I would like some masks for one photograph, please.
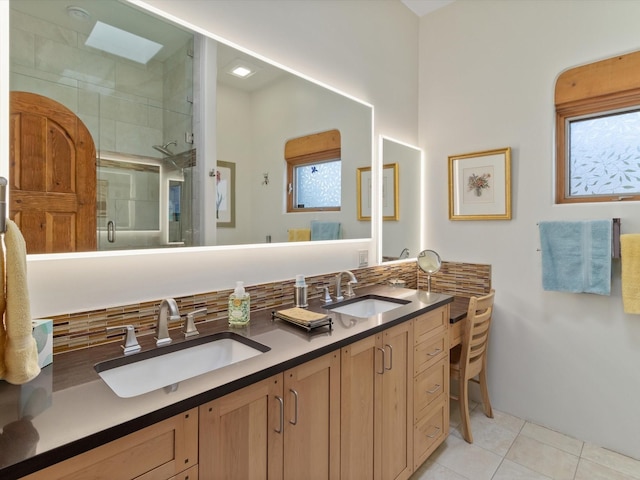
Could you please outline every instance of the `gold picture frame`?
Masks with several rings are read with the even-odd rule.
[[[399,163],[383,164],[382,187],[382,200],[383,204],[382,211],[384,221],[399,221]],[[371,220],[372,187],[371,182],[371,167],[362,167],[357,169],[357,219],[365,221]]]
[[[449,220],[511,220],[511,151],[510,147],[499,149],[449,156]]]

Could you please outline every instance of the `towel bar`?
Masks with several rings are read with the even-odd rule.
[[[617,259],[621,258],[620,245],[621,222],[621,218],[612,218],[612,239],[611,258],[615,258]],[[539,252],[542,250],[539,248],[535,250]],[[539,222],[535,225],[539,226]]]

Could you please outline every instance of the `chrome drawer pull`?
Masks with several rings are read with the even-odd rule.
[[[387,368],[385,364],[384,369],[387,370],[392,370],[393,366],[393,350],[390,344],[385,344],[385,350],[384,350],[386,353],[386,347],[390,348],[389,349],[389,356],[390,360],[389,363],[389,367]]]
[[[428,356],[435,356],[442,352],[442,349],[438,348],[435,348],[437,349],[430,353],[427,353]]]
[[[439,433],[441,429],[439,428],[441,427],[435,427],[434,425],[435,431],[432,435],[425,434],[427,438],[435,438]]]
[[[386,353],[384,349],[379,347],[376,347],[376,349],[380,351],[382,354],[382,369],[381,371],[377,371],[378,374],[384,374],[385,370],[385,353]]]
[[[277,433],[281,433],[283,432],[284,424],[284,403],[283,399],[279,396],[275,396],[276,399],[279,403],[280,416],[279,423],[279,428],[274,430]]]
[[[289,420],[289,423],[293,425],[297,425],[298,421],[298,393],[295,389],[290,389],[290,392],[294,395],[295,405],[294,415],[294,419],[293,421]]]
[[[435,384],[434,388],[431,389],[426,391],[427,394],[432,394],[439,390],[441,387],[441,385],[437,384]]]

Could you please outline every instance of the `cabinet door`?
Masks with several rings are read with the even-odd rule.
[[[282,394],[282,373],[200,406],[200,457],[202,461],[199,470],[200,478],[209,480],[222,479],[252,479],[282,478],[283,441]]]
[[[338,350],[286,371],[284,375],[285,417],[284,426],[284,478],[293,480],[308,479],[337,479],[340,474],[340,355]]]
[[[198,464],[198,409],[193,409],[184,413],[162,421],[114,441],[25,477],[31,480],[53,480],[57,479],[74,480],[121,480],[138,478],[148,480],[167,479],[182,471]]]
[[[381,403],[381,432],[380,436],[381,446],[381,478],[385,480],[409,478],[413,470],[412,454],[413,454],[413,342],[412,335],[413,331],[411,322],[407,322],[383,331],[382,347],[385,352],[385,363],[380,397]]]
[[[341,478],[346,479],[361,480],[379,478],[375,475],[377,463],[380,457],[380,452],[375,450],[374,441],[379,435],[375,430],[379,423],[374,419],[380,415],[376,408],[381,402],[375,402],[375,392],[379,391],[383,373],[381,344],[382,340],[382,334],[371,336],[345,347],[341,351]]]

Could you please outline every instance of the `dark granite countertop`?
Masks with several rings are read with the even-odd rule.
[[[454,298],[449,295],[382,286],[358,290],[356,295],[373,294],[404,299],[410,302],[391,311],[364,319],[325,310],[319,300],[310,301],[309,310],[330,314],[333,321],[332,328],[323,327],[309,333],[299,327],[271,318],[271,311],[252,312],[250,325],[233,331],[269,347],[269,351],[254,357],[179,383],[178,388],[170,392],[161,389],[131,398],[119,398],[100,378],[93,368],[100,361],[123,356],[120,344],[112,344],[56,355],[53,364],[44,368],[36,380],[18,387],[0,380],[0,423],[3,427],[0,436],[0,477],[5,480],[18,478],[123,436],[337,349],[426,312],[453,302]],[[228,330],[226,319],[197,323],[201,336]],[[138,338],[143,351],[157,348],[151,335]],[[172,330],[173,343],[183,342],[181,331]]]

